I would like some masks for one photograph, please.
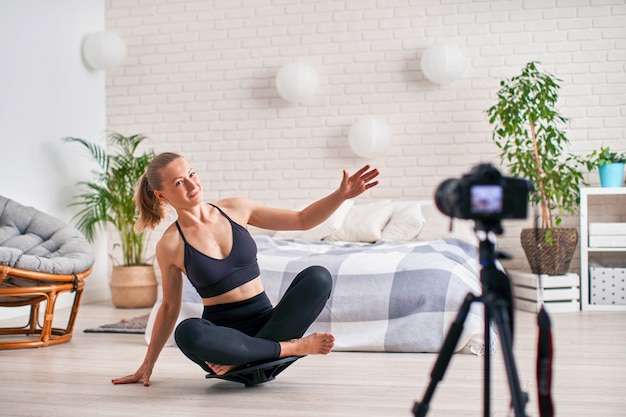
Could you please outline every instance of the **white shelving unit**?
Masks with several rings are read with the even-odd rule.
[[[592,311],[626,311],[626,305],[596,304],[591,304],[590,297],[591,278],[589,273],[590,257],[592,260],[595,255],[614,253],[624,253],[624,264],[620,266],[626,266],[626,246],[622,247],[591,247],[589,244],[589,225],[590,221],[589,204],[589,199],[595,196],[615,196],[626,195],[626,187],[594,187],[592,188],[581,188],[580,193],[580,245],[581,249],[580,264],[581,271],[580,276],[580,302],[581,310]],[[626,207],[622,206],[621,208],[626,214]]]

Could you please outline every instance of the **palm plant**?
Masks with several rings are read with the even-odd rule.
[[[147,265],[143,258],[144,244],[147,238],[146,232],[136,233],[133,228],[138,213],[134,201],[135,186],[154,155],[152,150],[136,155],[137,148],[147,138],[140,134],[126,136],[113,132],[107,136],[107,148],[103,147],[80,138],[66,137],[62,141],[77,143],[85,147],[100,168],[94,172],[95,180],[91,182],[84,181],[77,184],[86,187],[87,191],[76,196],[76,201],[71,205],[83,207],[75,216],[77,220],[77,228],[82,231],[89,240],[93,241],[99,228],[103,228],[110,222],[119,233],[120,243],[124,266],[139,265]],[[111,152],[115,149],[116,153]]]

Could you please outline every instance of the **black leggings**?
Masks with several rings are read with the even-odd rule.
[[[299,273],[295,278],[277,305],[273,307],[264,292],[248,300],[240,302],[210,306],[205,306],[202,318],[190,318],[183,321],[176,327],[175,338],[177,345],[186,356],[208,372],[212,372],[205,362],[223,365],[238,365],[265,360],[273,360],[280,357],[281,350],[279,342],[302,337],[308,328],[322,311],[332,291],[332,279],[328,270],[320,266],[312,266]]]

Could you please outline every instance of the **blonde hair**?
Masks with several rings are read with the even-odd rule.
[[[162,185],[161,170],[170,163],[175,160],[183,157],[175,153],[168,152],[157,155],[153,158],[146,169],[146,171],[139,179],[136,187],[135,196],[135,203],[139,212],[139,216],[135,223],[134,229],[137,233],[148,229],[153,229],[167,216],[167,208],[166,204],[157,198],[154,191],[162,189]]]

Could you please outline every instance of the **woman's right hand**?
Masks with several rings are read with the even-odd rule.
[[[142,382],[145,387],[149,386],[150,384],[149,380],[152,372],[152,368],[143,364],[134,374],[119,378],[112,379],[112,383],[117,385],[118,384],[125,384]]]
[[[159,355],[166,343],[172,332],[180,312],[180,308],[182,301],[182,277],[181,272],[175,265],[171,258],[171,253],[175,251],[168,245],[168,241],[162,238],[157,245],[156,255],[161,269],[161,277],[163,293],[161,304],[157,312],[146,355],[141,365],[134,374],[123,377],[112,379],[112,384],[127,384],[143,382],[146,387],[150,385],[150,378],[155,364]]]

